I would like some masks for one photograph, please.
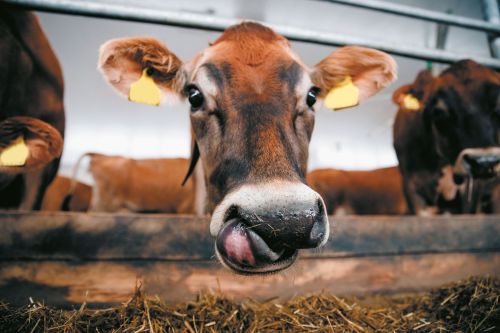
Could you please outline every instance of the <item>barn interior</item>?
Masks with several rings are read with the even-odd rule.
[[[99,46],[109,39],[130,36],[152,36],[162,41],[183,60],[188,60],[216,39],[220,33],[161,25],[73,16],[42,12],[39,17],[63,67],[66,86],[65,98],[67,121],[64,151],[60,173],[70,177],[77,158],[88,151],[136,158],[189,157],[191,140],[189,129],[188,103],[175,101],[167,107],[157,108],[139,104],[133,104],[115,94],[104,81],[97,69],[97,57]],[[344,36],[372,40],[382,44],[404,46],[416,49],[440,49],[470,57],[491,57],[488,36],[485,32],[447,25],[445,33],[438,23],[322,1],[229,1],[115,1],[144,8],[165,9],[214,17],[255,20],[300,28],[331,32]],[[309,169],[334,168],[353,170],[365,170],[398,165],[392,144],[392,126],[397,107],[391,100],[392,92],[402,85],[412,82],[419,71],[431,66],[436,74],[447,66],[440,63],[397,56],[398,78],[389,87],[356,108],[334,113],[320,105],[317,111],[317,119],[309,151]],[[483,6],[477,1],[406,1],[392,1],[392,3],[483,20]],[[292,41],[292,47],[308,66],[313,66],[337,47]],[[83,167],[78,177],[88,182],[92,180]]]
[[[68,331],[91,330],[167,332],[234,331],[428,331],[496,331],[500,326],[500,171],[496,173],[487,205],[468,211],[428,210],[421,214],[411,211],[406,200],[394,145],[393,127],[399,108],[392,96],[402,86],[413,82],[420,72],[428,69],[435,77],[460,59],[472,59],[498,75],[500,67],[500,13],[498,0],[359,0],[190,0],[5,0],[0,10],[32,10],[36,14],[62,68],[64,84],[65,141],[57,175],[71,179],[55,207],[30,210],[11,208],[0,211],[0,318],[0,329],[43,331],[51,328]],[[380,201],[393,200],[388,193],[394,182],[400,205],[393,202],[375,211],[377,200],[364,202],[362,207],[342,203],[333,211],[325,199],[330,229],[330,239],[322,248],[301,250],[297,261],[290,267],[273,275],[237,275],[219,262],[214,249],[214,238],[210,233],[211,209],[206,207],[207,195],[200,164],[185,187],[181,187],[193,150],[188,101],[165,96],[160,107],[133,102],[117,94],[98,69],[99,47],[113,38],[144,36],[157,38],[185,62],[216,40],[226,27],[245,20],[260,22],[289,38],[293,51],[310,67],[345,45],[358,45],[378,49],[391,55],[397,64],[397,78],[377,94],[350,109],[330,110],[322,102],[315,105],[315,126],[308,149],[307,170],[335,169],[344,172],[361,172],[348,185],[355,194],[367,191],[356,183],[370,178]],[[92,170],[90,153],[135,160],[182,159],[179,171],[155,167],[179,188],[163,189],[157,179],[139,182],[145,200],[127,199],[109,209],[98,203],[98,184],[111,175],[98,175]],[[190,208],[180,208],[181,200],[162,210],[147,204],[151,192],[189,192]],[[115,168],[111,177],[132,183],[135,176]],[[83,187],[85,203],[71,205],[79,185]],[[307,178],[315,191],[330,184]],[[470,181],[464,185],[465,196],[475,196]],[[392,166],[391,176],[375,172]],[[58,312],[60,308],[74,308],[66,312]],[[491,149],[500,148],[499,141]]]

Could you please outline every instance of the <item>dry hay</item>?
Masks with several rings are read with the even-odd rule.
[[[148,299],[138,290],[131,300],[119,307],[95,310],[86,308],[84,303],[79,309],[69,310],[58,310],[37,303],[21,308],[16,308],[0,302],[0,332],[187,332],[191,333],[212,332],[414,332],[500,332],[500,280],[489,278],[471,278],[423,294],[394,297],[381,297],[364,299],[344,298],[323,294],[306,297],[297,297],[284,303],[246,301],[242,303],[232,301],[219,294],[202,294],[195,301],[173,305],[166,304],[157,299]]]

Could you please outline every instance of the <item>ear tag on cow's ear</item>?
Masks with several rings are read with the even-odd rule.
[[[359,103],[359,88],[354,85],[350,76],[346,76],[344,80],[331,89],[326,96],[324,106],[330,109],[337,110],[354,106]]]
[[[403,104],[406,110],[416,111],[420,109],[420,104],[419,100],[412,95],[410,94],[406,94],[403,99]]]
[[[147,68],[143,70],[141,78],[137,81],[131,84],[129,92],[129,100],[134,102],[157,106],[160,104],[161,96],[161,92],[160,90],[154,81],[148,74],[148,70]]]
[[[0,154],[0,166],[23,166],[25,165],[29,155],[29,149],[25,143],[23,137],[21,136],[12,143],[12,144],[5,148]]]

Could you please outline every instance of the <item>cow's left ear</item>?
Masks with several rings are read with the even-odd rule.
[[[326,107],[337,109],[354,106],[375,94],[396,79],[397,73],[397,65],[393,58],[386,53],[372,49],[353,46],[348,46],[337,49],[315,66],[311,76],[313,83],[321,89],[320,98],[326,98],[325,103]]]
[[[182,63],[176,55],[160,42],[153,38],[145,37],[141,38],[125,38],[109,40],[100,47],[98,67],[106,80],[121,94],[133,101],[157,105],[159,104],[161,95],[160,90],[164,94],[174,94],[180,97],[184,79],[180,73]]]
[[[0,122],[0,171],[7,173],[20,173],[41,168],[56,158],[61,156],[63,145],[63,140],[61,134],[56,128],[41,120],[29,117],[12,117]]]

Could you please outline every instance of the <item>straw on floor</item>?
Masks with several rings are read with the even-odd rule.
[[[67,310],[55,309],[35,302],[20,309],[0,302],[0,332],[187,332],[191,333],[214,332],[500,332],[500,280],[486,277],[477,277],[444,286],[427,293],[392,297],[342,298],[327,294],[318,294],[306,297],[296,297],[286,302],[280,303],[274,301],[260,302],[249,300],[242,302],[235,302],[219,294],[207,293],[199,295],[196,300],[177,304],[168,304],[154,298],[149,298],[138,289],[130,300],[121,306],[104,309],[88,309],[84,303],[79,309]]]

